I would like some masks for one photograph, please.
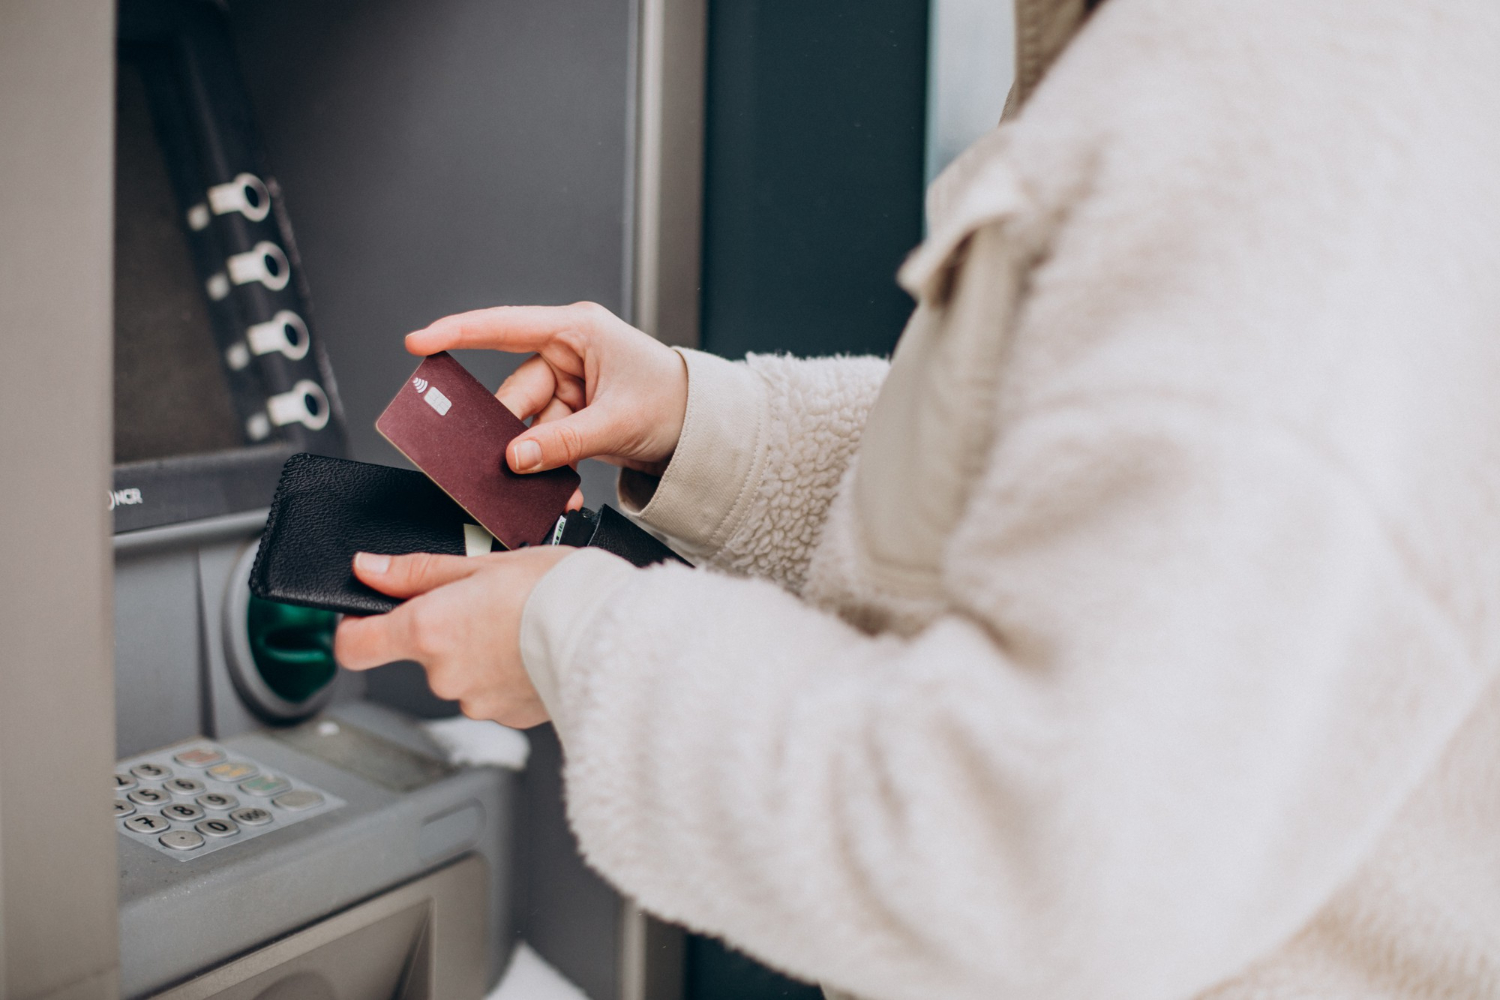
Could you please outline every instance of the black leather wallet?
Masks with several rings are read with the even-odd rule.
[[[470,516],[421,472],[300,453],[285,462],[250,576],[250,591],[263,599],[357,615],[387,613],[402,602],[363,585],[352,573],[352,557],[359,551],[393,554],[420,552],[466,555],[465,524],[475,527]],[[598,512],[572,511],[560,518],[551,543],[602,548],[641,566],[670,559],[685,562],[664,544],[607,505]]]

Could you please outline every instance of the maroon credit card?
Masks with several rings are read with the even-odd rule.
[[[445,352],[426,357],[376,422],[376,429],[507,548],[538,544],[549,538],[581,478],[569,467],[525,475],[513,473],[504,458],[508,443],[527,428],[453,357]]]

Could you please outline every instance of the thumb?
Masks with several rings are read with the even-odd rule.
[[[592,404],[569,416],[535,424],[508,445],[506,453],[507,461],[513,471],[520,473],[538,472],[573,464],[595,455],[609,455],[618,450],[615,424],[606,411]]]
[[[480,568],[480,561],[463,556],[416,553],[405,555],[388,555],[360,552],[354,556],[353,565],[354,573],[361,582],[390,596],[404,599],[424,593],[450,582],[467,577]]]

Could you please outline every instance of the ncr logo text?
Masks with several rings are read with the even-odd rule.
[[[112,491],[108,495],[108,510],[112,511],[118,506],[127,506],[143,504],[143,497],[139,488],[126,488]]]

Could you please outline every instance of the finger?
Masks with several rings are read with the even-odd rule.
[[[561,419],[572,414],[573,410],[555,398],[537,417],[533,424],[533,426],[553,420]],[[584,504],[583,492],[579,489],[572,494],[565,506],[565,510],[577,510],[582,508]]]
[[[463,556],[420,553],[393,556],[359,552],[353,560],[354,573],[358,579],[375,589],[394,597],[407,598],[424,593],[444,584],[467,577],[481,568],[479,561]]]
[[[538,426],[545,423],[565,418],[573,414],[574,408],[557,398],[552,398],[536,416],[531,426]]]
[[[585,383],[583,379],[569,372],[560,370],[553,366],[556,379],[556,386],[554,392],[555,397],[567,405],[570,409],[575,411],[587,405],[587,393]]]
[[[411,616],[402,606],[389,613],[364,617],[346,617],[340,622],[335,635],[334,653],[336,661],[347,669],[361,671],[392,662],[417,658],[411,624]]]
[[[406,347],[412,354],[425,355],[453,349],[492,349],[516,353],[540,351],[560,334],[571,331],[592,330],[605,317],[614,318],[607,310],[591,303],[578,303],[568,306],[504,306],[461,313],[439,319],[425,328],[407,335]]]
[[[539,355],[534,355],[521,364],[501,385],[495,393],[496,398],[516,416],[524,420],[538,413],[553,400],[557,386],[556,371]]]
[[[594,455],[611,454],[617,450],[616,432],[617,422],[595,404],[563,418],[536,423],[525,433],[516,437],[507,447],[506,456],[511,469],[519,473],[536,472],[573,464]]]

